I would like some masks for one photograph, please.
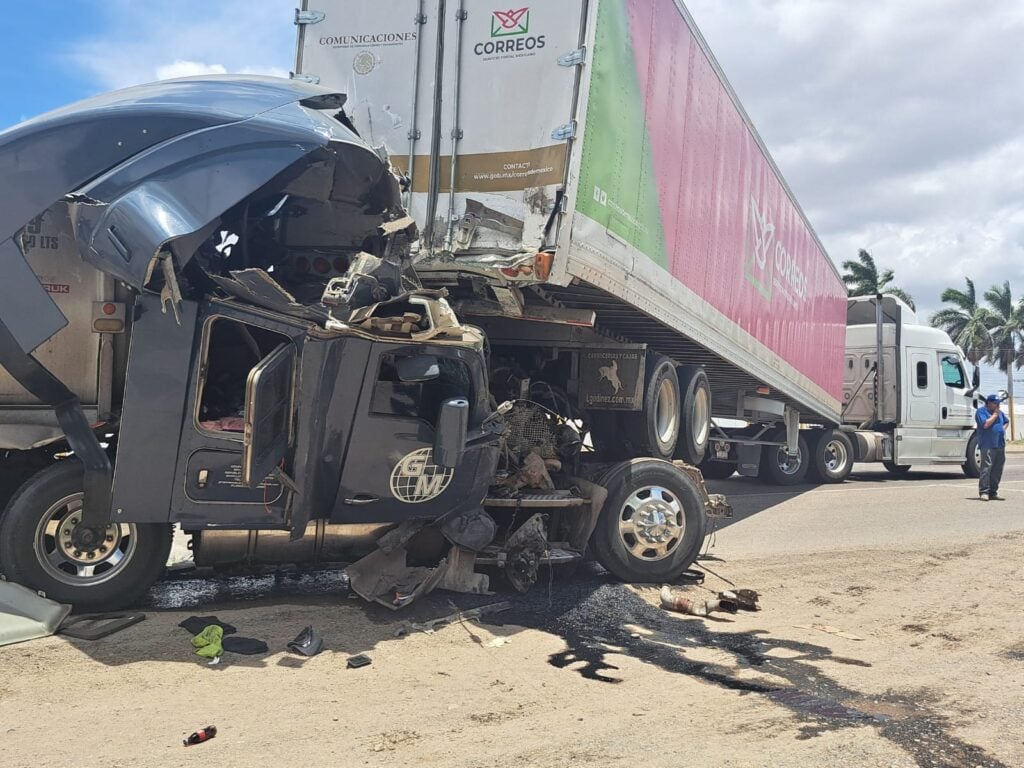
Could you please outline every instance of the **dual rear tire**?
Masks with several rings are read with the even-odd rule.
[[[617,460],[641,456],[648,456],[666,460],[679,459],[696,466],[700,464],[706,454],[711,433],[711,392],[706,372],[699,366],[676,366],[673,361],[662,355],[651,353],[647,355],[641,410],[633,412],[596,411],[590,414],[590,430],[595,447],[605,460]]]
[[[785,446],[767,446],[762,453],[762,476],[774,484],[782,486],[794,486],[809,480],[816,483],[831,484],[844,482],[852,471],[855,455],[852,442],[843,431],[832,429],[801,431],[798,440],[798,449],[796,455],[790,455]],[[773,441],[786,442],[785,430],[778,430],[773,436]]]

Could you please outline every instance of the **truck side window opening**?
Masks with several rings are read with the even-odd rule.
[[[262,359],[283,343],[289,343],[289,339],[282,334],[224,318],[216,318],[209,325],[204,361],[206,372],[200,386],[196,419],[201,429],[215,432],[242,433],[246,385],[249,373]]]
[[[440,374],[435,380],[417,383],[400,381],[395,363],[401,355],[383,355],[381,361],[370,409],[376,415],[418,418],[435,428],[441,404],[447,399],[461,397],[471,400],[472,391],[470,372],[467,365],[460,360],[442,357],[438,359]]]
[[[928,366],[926,361],[919,361],[916,366],[916,384],[918,389],[927,389],[928,385]]]
[[[950,357],[943,357],[941,363],[943,379],[946,386],[957,388],[966,388],[966,375],[960,363],[956,358]]]

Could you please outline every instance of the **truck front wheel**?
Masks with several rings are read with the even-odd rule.
[[[841,483],[849,476],[853,467],[854,452],[852,443],[846,435],[838,430],[824,429],[815,434],[811,450],[811,459],[809,470],[817,481],[824,483]]]
[[[690,567],[699,553],[706,531],[706,513],[697,489],[690,478],[670,463],[655,459],[637,459],[614,466],[600,482],[609,493],[591,540],[594,555],[604,568],[623,581],[646,583],[672,581]]]
[[[128,606],[140,598],[163,571],[170,551],[172,527],[158,524],[110,523],[95,544],[88,548],[76,543],[75,530],[81,522],[84,494],[84,469],[77,460],[63,460],[49,467],[29,479],[11,499],[0,521],[0,569],[9,580],[43,592],[52,600],[71,604],[81,611],[114,610]]]
[[[978,478],[980,475],[981,459],[981,451],[977,444],[977,439],[976,435],[972,435],[968,443],[964,462],[962,468],[964,475],[969,478]]]

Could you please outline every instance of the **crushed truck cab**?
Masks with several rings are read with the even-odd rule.
[[[578,561],[595,536],[599,558],[622,578],[669,579],[691,565],[705,537],[707,515],[727,513],[725,500],[708,494],[697,471],[657,459],[580,466],[581,436],[568,418],[524,397],[496,400],[486,333],[459,320],[443,288],[423,286],[412,263],[420,232],[403,206],[401,182],[385,156],[362,141],[343,109],[346,96],[314,85],[271,78],[209,77],[160,82],[91,99],[0,132],[0,336],[0,437],[5,485],[17,485],[0,520],[0,568],[7,577],[84,609],[119,608],[139,598],[166,566],[172,523],[191,536],[196,564],[216,567],[347,562],[353,591],[396,609],[437,586],[477,593],[489,588],[480,563],[501,569],[516,589],[529,589],[543,564]],[[605,498],[617,505],[602,516]]]

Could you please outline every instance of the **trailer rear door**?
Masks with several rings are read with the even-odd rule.
[[[348,95],[346,109],[365,141],[387,150],[395,167],[411,176],[410,210],[433,245],[472,257],[474,252],[515,253],[538,249],[559,188],[565,180],[578,76],[585,0],[568,0],[497,7],[483,0],[304,0],[300,22],[296,72]]]

